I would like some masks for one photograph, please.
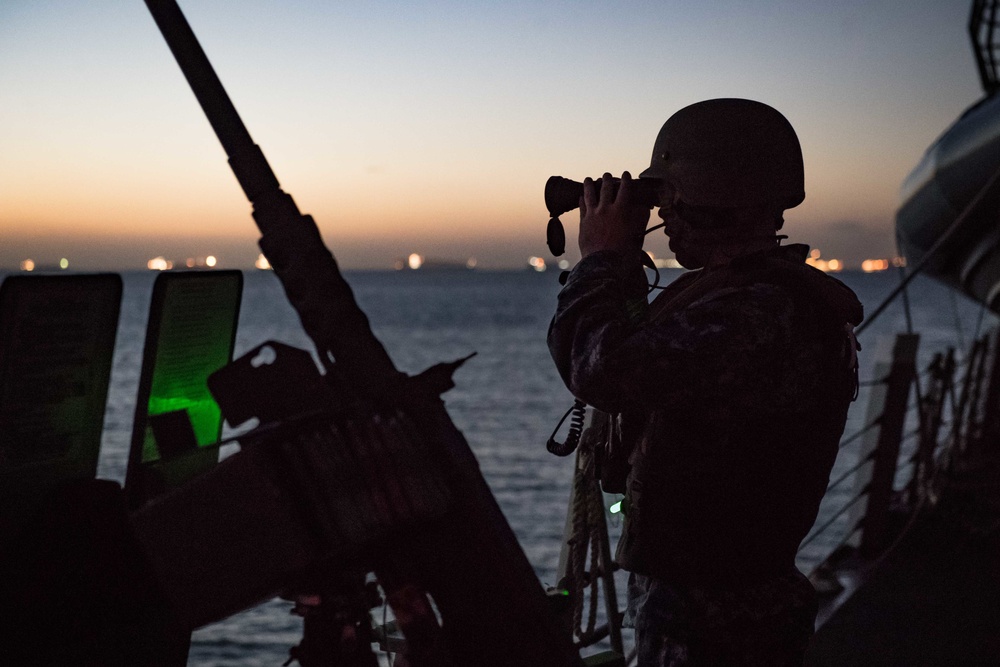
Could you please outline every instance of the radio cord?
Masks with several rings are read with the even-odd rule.
[[[556,426],[547,442],[546,447],[549,452],[557,456],[564,457],[569,455],[575,451],[581,438],[586,414],[586,404],[576,398],[572,407],[565,413]],[[556,436],[561,426],[572,414],[569,430],[565,441],[561,443],[556,440]]]

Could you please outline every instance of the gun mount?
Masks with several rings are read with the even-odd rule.
[[[290,428],[270,433],[202,477],[136,512],[134,522],[169,596],[183,598],[182,622],[190,628],[245,607],[300,581],[301,573],[372,571],[393,590],[427,590],[438,607],[446,649],[456,663],[505,666],[581,664],[578,653],[549,608],[546,595],[485,482],[469,446],[448,416],[437,393],[449,385],[434,371],[411,378],[398,371],[376,337],[310,216],[301,214],[291,197],[282,191],[261,150],[253,142],[178,6],[173,0],[145,1],[228,155],[231,168],[253,207],[253,216],[263,236],[260,243],[327,371],[323,381],[336,387],[330,395],[321,394],[316,380],[306,382],[316,414],[304,421],[284,419]],[[176,569],[176,559],[194,559],[199,548],[176,518],[195,505],[201,507],[200,524],[222,526],[230,517],[245,514],[233,539],[272,551],[242,559],[249,564],[241,576],[229,569],[226,603],[207,601],[206,591]],[[343,505],[343,488],[364,480],[356,507]],[[229,563],[220,563],[214,572],[217,577],[241,557],[233,547]],[[288,392],[302,381],[285,377],[275,385]],[[240,400],[219,397],[232,411]],[[421,474],[402,474],[403,461],[414,461],[407,469]],[[237,503],[227,489],[237,490],[244,500]],[[162,536],[176,534],[176,543]]]

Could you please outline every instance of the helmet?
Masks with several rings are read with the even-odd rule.
[[[665,180],[677,190],[681,200],[692,206],[739,207],[772,203],[783,209],[795,207],[804,200],[804,176],[801,150],[795,131],[783,115],[768,105],[747,99],[712,99],[688,106],[674,113],[662,127],[655,141],[650,166],[638,176]]]

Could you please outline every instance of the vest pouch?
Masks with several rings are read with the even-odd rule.
[[[594,446],[595,464],[595,471],[602,489],[606,493],[626,494],[627,479],[631,468],[629,458],[635,441],[628,442],[624,437],[618,415],[610,414],[595,410],[592,421],[591,428]]]

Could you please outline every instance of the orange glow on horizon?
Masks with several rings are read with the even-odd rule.
[[[147,268],[150,270],[163,271],[173,269],[173,262],[164,258],[162,255],[151,259],[147,263]]]
[[[865,259],[861,264],[862,271],[868,273],[884,271],[888,269],[890,265],[890,260],[886,259]]]
[[[805,263],[824,272],[839,272],[844,269],[844,265],[842,261],[836,258],[827,260],[821,258],[821,251],[815,248],[810,251]]]
[[[334,11],[319,3],[248,3],[237,13],[225,2],[190,3],[185,12],[249,130],[285,190],[315,221],[341,262],[383,269],[418,247],[432,261],[463,262],[475,254],[479,267],[523,268],[526,257],[545,254],[542,192],[547,177],[557,174],[576,179],[643,170],[658,130],[671,113],[697,100],[731,94],[765,100],[787,116],[800,138],[806,173],[806,201],[790,212],[785,229],[795,241],[827,247],[852,267],[868,256],[892,256],[892,221],[901,181],[938,134],[982,92],[969,68],[965,9],[949,3],[912,3],[902,15],[916,39],[896,40],[889,50],[878,27],[882,10],[800,2],[794,12],[763,12],[737,2],[724,22],[709,3],[681,3],[668,13],[657,3],[643,3],[603,18],[600,39],[592,39],[592,16],[540,2],[505,7],[477,2],[456,18],[453,7],[438,3],[402,4],[392,16],[364,3]],[[75,270],[105,262],[139,269],[158,254],[178,264],[212,250],[224,266],[251,266],[258,254],[252,211],[213,132],[142,4],[95,0],[85,3],[13,3],[15,10],[3,13],[5,58],[0,80],[8,104],[0,105],[0,227],[6,234],[0,265],[10,269],[30,255],[40,266],[53,267],[65,252]],[[605,95],[593,104],[575,105],[552,100],[552,81],[577,81],[582,70]],[[648,45],[671,33],[672,83],[644,96],[633,93],[663,74]],[[576,214],[565,215],[569,262],[576,262]],[[633,67],[605,67],[607,44],[616,44],[616,59]],[[666,258],[666,245],[650,237],[647,246]],[[567,38],[553,40],[551,25],[561,25]],[[816,71],[835,72],[816,88]]]

